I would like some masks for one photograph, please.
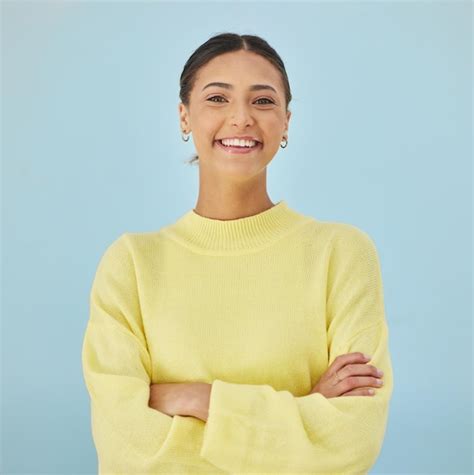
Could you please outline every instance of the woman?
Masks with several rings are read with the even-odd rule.
[[[90,296],[90,317],[84,340],[82,355],[85,381],[91,398],[92,429],[101,473],[366,473],[377,459],[384,437],[393,385],[379,258],[371,237],[351,224],[320,221],[295,211],[283,200],[273,204],[266,190],[267,165],[288,142],[290,88],[284,64],[274,49],[261,37],[226,33],[210,38],[191,55],[182,72],[179,111],[184,141],[192,131],[199,167],[199,194],[196,206],[172,224],[150,233],[124,233],[106,249],[99,263]]]

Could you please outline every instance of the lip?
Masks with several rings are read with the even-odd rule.
[[[238,147],[226,146],[222,145],[219,140],[216,140],[215,143],[217,146],[225,152],[229,154],[248,154],[260,150],[263,146],[261,142],[258,143],[255,147],[251,148]]]
[[[253,136],[233,136],[229,137],[222,137],[216,140],[233,139],[246,140],[250,140],[255,141],[261,143],[262,141]]]

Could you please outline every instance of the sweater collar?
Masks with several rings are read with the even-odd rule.
[[[251,216],[229,220],[222,220],[205,217],[198,214],[192,209],[182,216],[174,223],[162,229],[165,234],[182,244],[198,252],[217,254],[242,253],[263,247],[283,236],[293,229],[295,225],[306,222],[308,217],[297,212],[290,208],[285,200],[281,200],[268,209]]]

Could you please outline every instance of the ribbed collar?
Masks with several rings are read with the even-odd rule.
[[[285,200],[281,200],[269,209],[251,216],[230,220],[221,220],[204,217],[191,210],[182,216],[174,223],[161,229],[164,234],[195,251],[205,254],[228,254],[243,253],[263,247],[292,231],[298,225],[307,222],[310,218],[290,208]]]

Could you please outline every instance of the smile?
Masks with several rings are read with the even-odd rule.
[[[256,143],[256,145],[252,147],[240,146],[226,146],[222,144],[218,139],[214,142],[223,150],[228,153],[233,154],[247,154],[257,150],[258,149],[262,148],[262,143]]]

